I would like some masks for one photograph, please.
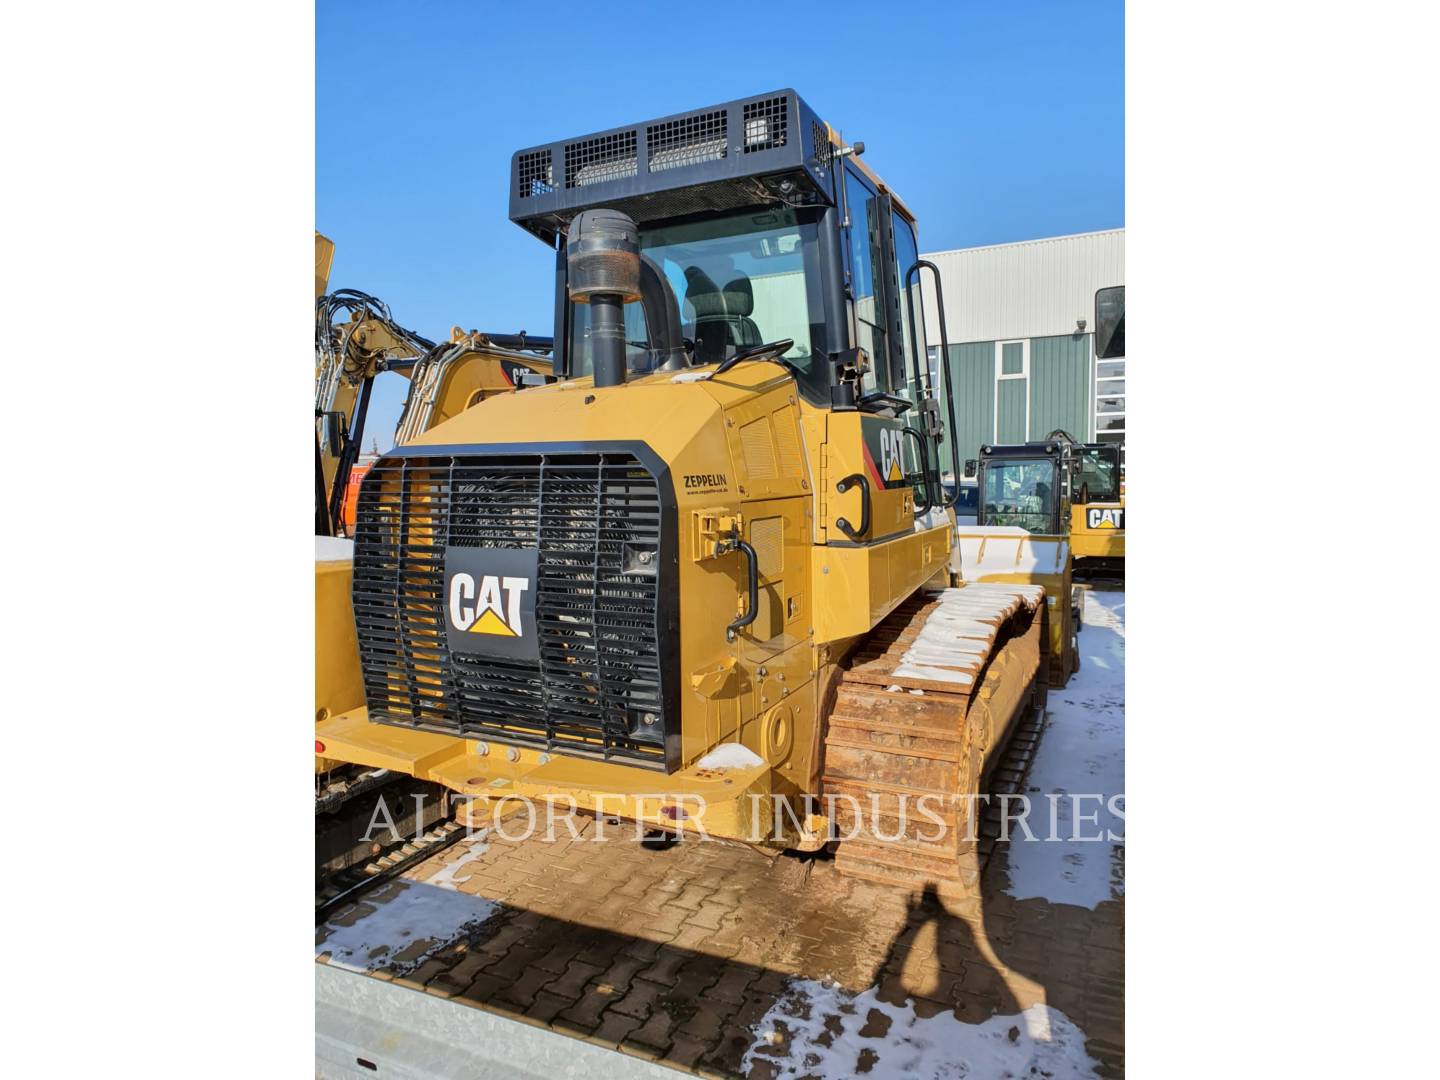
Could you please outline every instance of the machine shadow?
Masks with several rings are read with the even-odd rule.
[[[1014,1015],[1037,1003],[1060,1011],[1086,1034],[1086,1051],[1101,1064],[1101,1075],[1122,1076],[1124,1071],[1123,902],[1109,900],[1092,909],[1034,898],[1017,901],[1004,892],[1007,882],[1002,846],[982,878],[983,894],[972,890],[957,894],[950,885],[928,884],[912,893],[904,924],[891,941],[881,970],[879,998],[888,1004],[911,1007],[920,1018],[948,1011],[965,1024],[979,1024],[997,1015]]]

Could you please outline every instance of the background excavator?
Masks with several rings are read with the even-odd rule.
[[[952,499],[941,486],[943,454],[958,477],[953,388],[933,386],[926,366],[918,275],[935,267],[919,259],[914,214],[793,90],[781,91],[521,150],[510,160],[510,218],[555,253],[555,384],[488,398],[380,457],[363,480],[357,512],[353,594],[365,703],[317,722],[317,755],[434,782],[468,799],[470,821],[515,795],[549,799],[673,832],[693,831],[805,851],[838,841],[837,867],[854,875],[888,882],[956,881],[973,848],[971,801],[1017,720],[1043,701],[1042,647],[1058,614],[1037,574],[981,581],[956,547]],[[926,796],[934,817],[914,812]]]
[[[344,537],[353,527],[353,503],[345,504],[349,477],[364,471],[357,466],[373,382],[382,372],[396,372],[409,379],[409,389],[395,434],[397,444],[409,441],[489,396],[551,379],[552,363],[537,352],[550,352],[551,339],[453,330],[449,341],[437,344],[398,324],[383,301],[354,289],[326,291],[335,245],[316,231],[316,721],[363,705],[364,695],[351,599],[354,543]],[[360,792],[381,788],[393,778],[382,771],[355,768],[317,755],[317,814],[332,814]],[[336,858],[353,859],[347,840],[348,825],[326,817],[317,840],[321,862],[334,866]],[[395,792],[396,818],[402,822],[415,810],[408,790]]]

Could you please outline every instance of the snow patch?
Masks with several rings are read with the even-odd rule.
[[[1038,839],[1028,841],[1018,827],[1011,832],[1011,843],[1002,846],[1009,863],[1009,894],[1017,899],[1040,897],[1052,902],[1094,908],[1105,900],[1122,898],[1124,893],[1123,818],[1110,809],[1111,796],[1119,796],[1115,808],[1124,811],[1124,593],[1087,590],[1080,639],[1081,667],[1063,690],[1050,690],[1047,723],[1027,780],[1031,829]],[[1076,803],[1074,796],[1102,795],[1104,799],[1084,798]],[[1052,841],[1042,838],[1051,835],[1064,838]],[[1052,805],[1056,830],[1051,831]],[[1103,838],[1074,840],[1072,836]]]
[[[992,620],[1014,606],[1016,596],[1026,593],[1023,587],[970,586],[965,588],[943,590],[938,605],[928,616],[920,631],[900,659],[892,676],[924,679],[970,686],[989,652],[997,633]]]
[[[361,973],[387,966],[402,975],[417,969],[422,962],[493,916],[501,907],[496,902],[457,890],[458,884],[474,875],[474,870],[461,877],[459,872],[480,858],[490,846],[483,840],[489,829],[477,830],[466,851],[424,882],[402,880],[400,891],[381,901],[363,897],[360,903],[375,904],[375,909],[347,926],[325,923],[317,939],[316,956],[329,955],[331,964]]]
[[[354,553],[354,540],[346,538],[325,536],[315,536],[315,562],[324,562],[352,561]]]
[[[374,910],[346,927],[325,923],[316,945],[316,957],[328,954],[330,964],[363,974],[385,966],[405,975],[419,967],[425,960],[490,918],[499,908],[499,904],[477,896],[424,883],[404,882],[401,889],[388,899],[378,903]]]
[[[480,858],[489,848],[488,844],[481,841],[487,830],[477,834],[477,838],[469,843],[469,849],[457,859],[445,865],[434,875],[425,882],[430,885],[445,888],[456,888],[460,882],[470,879],[476,871],[473,870],[461,877],[457,876],[460,871]]]
[[[696,763],[696,767],[710,769],[743,768],[764,764],[763,759],[746,747],[738,743],[725,743],[718,746],[703,757]]]
[[[1085,1034],[1060,1011],[1044,1004],[1033,1005],[1018,1014],[996,1015],[980,1024],[966,1024],[947,1012],[920,1019],[909,1004],[895,1007],[878,999],[875,987],[855,996],[834,984],[795,980],[752,1030],[755,1040],[739,1071],[747,1075],[759,1062],[771,1062],[781,1076],[802,1076],[836,1080],[866,1073],[878,1077],[904,1076],[928,1080],[958,1080],[964,1078],[1094,1077],[1097,1063],[1084,1051]],[[872,1023],[872,1012],[879,1012],[889,1023]]]

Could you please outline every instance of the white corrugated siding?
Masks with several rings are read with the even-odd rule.
[[[1087,332],[1093,332],[1095,291],[1103,287],[1124,284],[1124,229],[1118,229],[1015,243],[925,254],[940,269],[944,290],[948,336],[951,344],[1074,333],[1078,319],[1086,319]],[[940,338],[932,275],[922,274],[928,345],[939,345]]]

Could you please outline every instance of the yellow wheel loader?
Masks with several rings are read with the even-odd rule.
[[[359,491],[352,594],[365,704],[322,720],[315,731],[329,758],[433,781],[468,799],[471,821],[515,799],[629,819],[643,826],[809,850],[840,838],[836,862],[843,871],[884,881],[953,881],[973,838],[974,795],[1016,720],[1045,692],[1040,658],[1054,612],[1034,580],[976,581],[957,558],[954,514],[941,480],[944,453],[958,476],[953,394],[930,385],[918,284],[921,272],[914,214],[793,90],[781,91],[519,150],[509,163],[510,218],[555,253],[555,383],[482,401],[380,457]]]

